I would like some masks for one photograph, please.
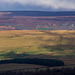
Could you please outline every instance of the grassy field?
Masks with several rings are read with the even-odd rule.
[[[35,58],[50,59],[58,59],[64,61],[65,64],[68,65],[75,65],[75,57],[74,59],[75,55],[75,31],[63,30],[58,30],[60,31],[54,30],[56,31],[52,31],[44,30],[46,31],[39,30],[41,31],[37,30],[9,30],[7,31],[0,31],[0,60],[6,59],[19,58]]]

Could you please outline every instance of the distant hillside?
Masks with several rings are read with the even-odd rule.
[[[10,16],[75,16],[75,11],[8,11],[12,13],[8,15]]]
[[[19,30],[75,30],[75,12],[74,11],[72,12],[69,11],[65,12],[67,11],[61,12],[53,12],[39,11],[11,11],[7,12],[0,12],[0,30],[14,30],[12,29]],[[7,28],[10,26],[11,26],[11,28]]]

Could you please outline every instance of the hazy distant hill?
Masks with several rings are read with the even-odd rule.
[[[8,15],[10,16],[75,16],[75,11],[8,11],[12,13]]]

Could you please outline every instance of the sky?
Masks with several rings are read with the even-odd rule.
[[[0,11],[66,11],[64,10],[69,11],[75,11],[75,0],[0,0]]]

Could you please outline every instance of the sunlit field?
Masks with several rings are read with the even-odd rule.
[[[75,31],[66,30],[62,30],[56,31],[58,30],[53,31],[47,30],[43,31],[45,30],[9,30],[5,31],[0,31],[0,60],[6,59],[19,58],[35,58],[50,59],[58,59],[64,61],[65,64],[68,65],[75,65],[75,57],[74,59],[75,55]]]

